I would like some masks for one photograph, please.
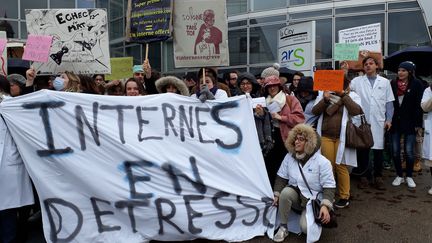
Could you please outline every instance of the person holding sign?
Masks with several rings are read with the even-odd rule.
[[[196,89],[196,93],[192,94],[191,97],[197,98],[201,100],[203,102],[207,100],[219,99],[228,98],[228,93],[223,90],[218,88],[217,74],[213,69],[209,68],[201,68],[198,74],[199,76],[199,83],[197,83]],[[203,69],[205,69],[205,72],[203,72]]]
[[[297,212],[301,212],[300,221],[295,223],[300,225],[301,231],[307,235],[306,242],[314,242],[319,240],[322,228],[315,222],[310,199],[314,199],[318,196],[321,201],[319,216],[323,224],[330,222],[330,215],[329,211],[333,209],[333,202],[336,186],[330,162],[322,155],[318,151],[320,147],[320,140],[313,128],[305,124],[298,124],[291,130],[285,143],[288,153],[285,157],[277,173],[276,182],[274,186],[274,205],[278,205],[278,212],[281,225],[274,237],[274,242],[282,242],[288,235],[288,215],[293,208]]]
[[[384,139],[384,134],[386,130],[389,131],[392,125],[392,119],[394,110],[393,105],[394,97],[389,80],[381,77],[377,72],[379,62],[374,57],[367,57],[362,62],[364,69],[366,75],[354,78],[351,82],[350,87],[351,91],[355,91],[361,98],[362,109],[363,109],[367,121],[371,126],[374,144],[372,148],[374,155],[374,160],[373,165],[375,181],[375,187],[379,190],[385,190],[384,183],[382,178]],[[364,189],[369,187],[369,182],[367,177],[372,177],[369,168],[370,161],[369,156],[370,149],[358,149],[357,151],[359,164],[359,170],[367,172],[361,178],[359,188]]]
[[[321,153],[331,162],[334,173],[337,179],[337,188],[339,199],[334,205],[339,208],[343,208],[349,206],[350,190],[350,183],[349,166],[357,167],[357,158],[355,149],[345,147],[346,129],[349,116],[355,116],[362,113],[361,102],[360,96],[354,92],[351,92],[349,88],[349,81],[346,77],[343,86],[345,90],[333,92],[328,91],[320,92],[312,109],[312,114],[320,116],[317,125],[317,133],[322,136],[321,141]]]
[[[272,135],[274,142],[274,146],[273,150],[269,152],[268,160],[271,164],[267,164],[267,172],[271,183],[273,184],[276,174],[281,162],[286,154],[284,143],[288,136],[289,131],[296,125],[305,121],[305,118],[299,101],[293,96],[285,94],[280,81],[277,76],[272,75],[265,78],[265,87],[266,104],[272,118],[272,123],[273,127],[272,131]]]

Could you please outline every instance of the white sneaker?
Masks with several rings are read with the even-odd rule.
[[[287,237],[289,232],[288,232],[287,228],[286,228],[282,226],[281,225],[278,230],[273,239],[274,242],[283,242],[286,237]]]
[[[392,183],[393,186],[399,186],[406,181],[403,179],[405,178],[397,176]]]
[[[416,186],[415,182],[414,181],[411,177],[407,177],[406,180],[406,181],[408,185],[408,187],[413,188],[417,187]]]
[[[432,189],[431,187],[428,191],[428,194],[431,195],[432,195]]]

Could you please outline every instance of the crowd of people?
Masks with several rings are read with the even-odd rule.
[[[291,210],[301,215],[298,224],[310,241],[318,241],[322,227],[311,218],[310,200],[318,196],[321,200],[320,216],[323,224],[330,221],[330,212],[335,208],[346,208],[350,203],[350,173],[353,168],[361,172],[358,187],[363,190],[372,186],[383,191],[385,182],[399,187],[405,182],[410,189],[417,186],[412,176],[416,153],[422,153],[426,166],[432,166],[430,146],[432,122],[432,88],[415,77],[415,63],[407,61],[400,63],[396,79],[391,81],[380,75],[378,61],[371,57],[363,59],[364,74],[351,79],[346,66],[340,65],[345,72],[343,90],[313,91],[313,77],[297,72],[287,75],[282,75],[277,64],[265,69],[258,75],[250,73],[240,73],[234,70],[224,73],[220,80],[217,68],[201,68],[198,73],[190,72],[183,77],[163,76],[152,68],[148,60],[132,67],[133,76],[125,81],[117,80],[106,80],[102,73],[91,76],[65,72],[56,77],[38,76],[33,68],[28,69],[25,75],[15,74],[0,77],[0,100],[27,94],[42,89],[103,95],[141,96],[162,93],[174,93],[198,99],[202,102],[234,96],[245,95],[250,98],[265,97],[265,104],[258,105],[253,110],[255,124],[269,180],[274,190],[274,206],[278,207],[280,225],[273,240],[280,243],[288,236],[288,215]],[[19,221],[36,209],[27,207],[37,202],[37,195],[33,188],[15,144],[2,118],[0,133],[3,139],[0,148],[0,199],[8,201],[0,210],[0,242],[22,242],[18,237]],[[374,144],[370,149],[356,149],[345,145],[348,120],[363,114],[371,127]],[[384,152],[388,148],[390,152],[396,173],[393,182],[386,182],[382,178]],[[385,147],[385,133],[390,134],[390,148]],[[426,131],[424,135],[423,152],[421,146],[423,126]],[[428,118],[422,119],[425,111]],[[432,195],[432,188],[427,192]],[[406,169],[401,168],[404,162]]]

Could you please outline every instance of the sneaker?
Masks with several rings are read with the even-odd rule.
[[[428,194],[431,195],[432,195],[432,189],[431,187],[428,191]]]
[[[334,202],[334,206],[337,208],[341,208],[339,209],[347,207],[349,204],[350,203],[349,200],[345,199],[339,199],[335,204]]]
[[[273,239],[274,242],[283,242],[286,237],[288,236],[288,232],[287,228],[286,228],[282,226],[278,228],[278,230]]]
[[[369,187],[369,183],[367,178],[365,177],[361,177],[360,179],[360,183],[358,184],[358,188],[361,189],[368,189]]]
[[[408,187],[413,188],[417,187],[416,186],[415,182],[414,181],[411,177],[407,177],[406,180],[406,181],[408,185]]]
[[[375,180],[375,188],[378,190],[385,190],[384,182],[383,181],[382,177],[376,177]]]
[[[393,186],[399,186],[406,181],[405,180],[403,177],[401,177],[397,176],[392,183]]]

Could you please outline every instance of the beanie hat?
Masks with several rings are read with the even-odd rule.
[[[164,87],[166,87],[168,85],[174,85],[180,94],[185,96],[189,96],[189,91],[185,83],[181,80],[174,76],[168,76],[160,78],[155,82],[155,84],[156,88],[159,93],[163,93],[164,91]]]
[[[142,65],[134,65],[133,68],[133,73],[143,73],[144,71]]]
[[[416,68],[414,63],[410,61],[405,61],[401,63],[400,62],[399,68],[402,68],[408,71],[408,72],[412,72],[415,71],[415,67]]]
[[[20,86],[24,86],[26,83],[26,78],[23,76],[19,74],[11,74],[7,76],[8,81],[14,83],[18,84]]]
[[[252,85],[258,85],[257,81],[254,75],[250,73],[246,72],[241,74],[240,74],[239,78],[237,80],[237,85],[240,86],[242,80],[243,81],[245,79],[249,81]]]
[[[272,67],[269,67],[263,70],[261,74],[262,79],[263,78],[266,78],[270,76],[274,76],[279,77],[280,74],[278,70],[279,70],[280,66],[278,63],[274,63]]]

